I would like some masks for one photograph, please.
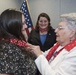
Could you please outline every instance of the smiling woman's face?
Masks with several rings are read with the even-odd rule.
[[[39,21],[38,22],[40,28],[43,29],[47,28],[48,26],[48,21],[46,17],[40,17]]]

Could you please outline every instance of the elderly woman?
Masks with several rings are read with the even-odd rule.
[[[30,49],[32,53],[34,53],[37,57],[35,61],[36,64],[39,70],[42,75],[76,75],[76,13],[69,13],[71,14],[67,14],[61,15],[61,20],[58,26],[55,31],[56,33],[56,37],[57,35],[56,39],[57,43],[51,48],[47,51],[43,53],[40,49],[39,46],[30,45],[30,43],[28,49]]]

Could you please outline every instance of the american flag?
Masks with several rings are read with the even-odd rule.
[[[20,9],[22,12],[25,18],[26,24],[27,26],[26,31],[27,37],[29,35],[30,31],[34,28],[32,22],[29,10],[28,4],[27,0],[23,1],[23,2],[20,8]]]

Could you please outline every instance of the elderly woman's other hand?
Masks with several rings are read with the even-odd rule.
[[[37,57],[42,54],[42,51],[41,51],[39,46],[37,46],[27,43],[27,49],[30,53],[31,52],[37,56],[35,57]]]

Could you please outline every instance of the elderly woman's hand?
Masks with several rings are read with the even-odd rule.
[[[28,50],[36,55],[37,57],[42,54],[42,51],[41,51],[39,46],[37,46],[27,43],[28,46],[27,47]]]

